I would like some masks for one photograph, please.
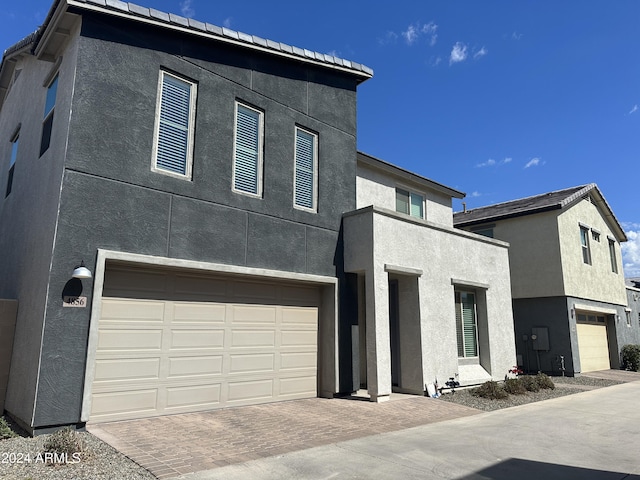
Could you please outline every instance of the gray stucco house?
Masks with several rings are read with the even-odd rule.
[[[627,297],[622,266],[620,243],[627,240],[626,235],[598,187],[594,184],[588,184],[507,202],[455,213],[454,224],[461,229],[510,242],[509,256],[517,351],[520,364],[530,371],[540,370],[551,373],[572,375],[589,371],[620,367],[619,349],[628,342],[630,331],[626,322]]]
[[[625,280],[627,299],[627,306],[625,314],[625,322],[626,328],[623,328],[623,334],[621,335],[620,348],[627,344],[640,345],[640,278],[628,278]]]
[[[5,410],[33,435],[63,426],[129,419],[318,396],[331,397],[367,388],[372,401],[385,401],[393,389],[423,395],[428,384],[454,377],[465,385],[502,377],[515,364],[507,244],[453,228],[451,201],[465,194],[356,151],[356,95],[358,85],[372,77],[372,70],[360,64],[124,2],[96,0],[57,0],[39,30],[4,52],[0,69],[0,182],[5,192],[0,201],[0,300],[0,326],[10,359],[0,355],[0,383],[6,383]]]

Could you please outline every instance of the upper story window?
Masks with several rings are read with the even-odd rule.
[[[593,240],[597,242],[600,242],[600,232],[594,229],[591,229],[592,237]]]
[[[234,137],[233,189],[235,191],[259,197],[262,196],[263,143],[263,112],[236,102],[236,113]]]
[[[57,93],[58,81],[58,75],[57,72],[52,81],[48,84],[45,104],[44,117],[42,129],[40,152],[41,157],[48,149],[50,145],[55,106]]]
[[[476,306],[475,294],[469,291],[455,290],[455,297],[456,332],[457,336],[458,358],[478,357],[478,340]]]
[[[583,263],[591,265],[591,256],[589,240],[589,229],[580,225],[581,248],[582,248]]]
[[[413,217],[424,219],[424,199],[423,195],[396,187],[396,212],[407,214]]]
[[[153,170],[182,177],[191,178],[194,135],[196,88],[196,84],[161,70],[159,80],[153,150]]]
[[[306,210],[317,211],[318,162],[317,157],[318,146],[317,135],[296,126],[295,149],[294,188],[294,206]]]
[[[11,141],[12,145],[11,150],[11,155],[10,159],[8,177],[5,196],[6,197],[11,193],[16,161],[17,157],[19,140],[19,130],[13,137]]]
[[[611,266],[612,272],[617,274],[618,272],[618,268],[616,254],[616,241],[610,238],[608,240],[609,253],[610,255]]]
[[[482,235],[489,238],[494,238],[494,229],[495,225],[485,225],[483,226],[473,227],[470,232],[477,234]]]

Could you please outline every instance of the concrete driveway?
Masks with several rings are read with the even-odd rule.
[[[179,478],[185,480],[223,479],[391,479],[404,478],[524,480],[611,479],[640,480],[640,373],[608,371],[591,375],[631,382],[513,408],[486,413],[449,403],[422,397],[396,395],[392,401],[376,405],[365,401],[320,398],[87,426],[91,432],[106,441],[160,478]]]
[[[222,479],[226,480],[265,479],[417,479],[568,480],[640,480],[640,381],[628,383],[516,407],[358,439],[221,468],[182,476],[182,480]]]

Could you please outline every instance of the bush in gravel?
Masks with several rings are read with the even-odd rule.
[[[635,371],[637,372],[640,368],[640,345],[627,344],[622,347],[622,361],[624,369],[630,371]]]
[[[487,381],[479,387],[475,388],[471,393],[475,396],[490,399],[502,399],[507,398],[509,394],[495,381]]]
[[[519,378],[526,390],[532,392],[538,392],[540,389],[540,387],[537,381],[536,382],[536,377],[528,375],[524,375],[526,376],[520,376]]]
[[[540,372],[535,376],[535,378],[536,382],[541,389],[555,389],[555,385],[549,376],[544,373]]]
[[[60,454],[67,454],[71,456],[75,453],[85,453],[84,443],[81,435],[70,427],[66,427],[50,435],[48,439],[45,441],[44,448],[45,452],[48,452]]]
[[[527,393],[527,390],[519,378],[515,378],[511,379],[506,379],[504,383],[503,387],[506,392],[510,394],[519,395]]]
[[[11,438],[17,436],[17,435],[10,427],[6,421],[3,417],[0,417],[0,440],[5,439]]]

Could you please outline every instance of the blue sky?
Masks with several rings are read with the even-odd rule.
[[[637,200],[640,141],[640,3],[635,0],[599,1],[451,1],[397,0],[393,2],[326,0],[314,8],[300,11],[300,1],[282,1],[140,0],[133,2],[278,41],[360,62],[374,69],[374,77],[360,86],[358,96],[358,149],[467,193],[468,209],[592,182],[597,183],[630,238],[623,247],[626,276],[640,276],[640,213]],[[0,10],[0,50],[7,48],[37,28],[44,19],[53,0],[26,0],[4,3]]]

